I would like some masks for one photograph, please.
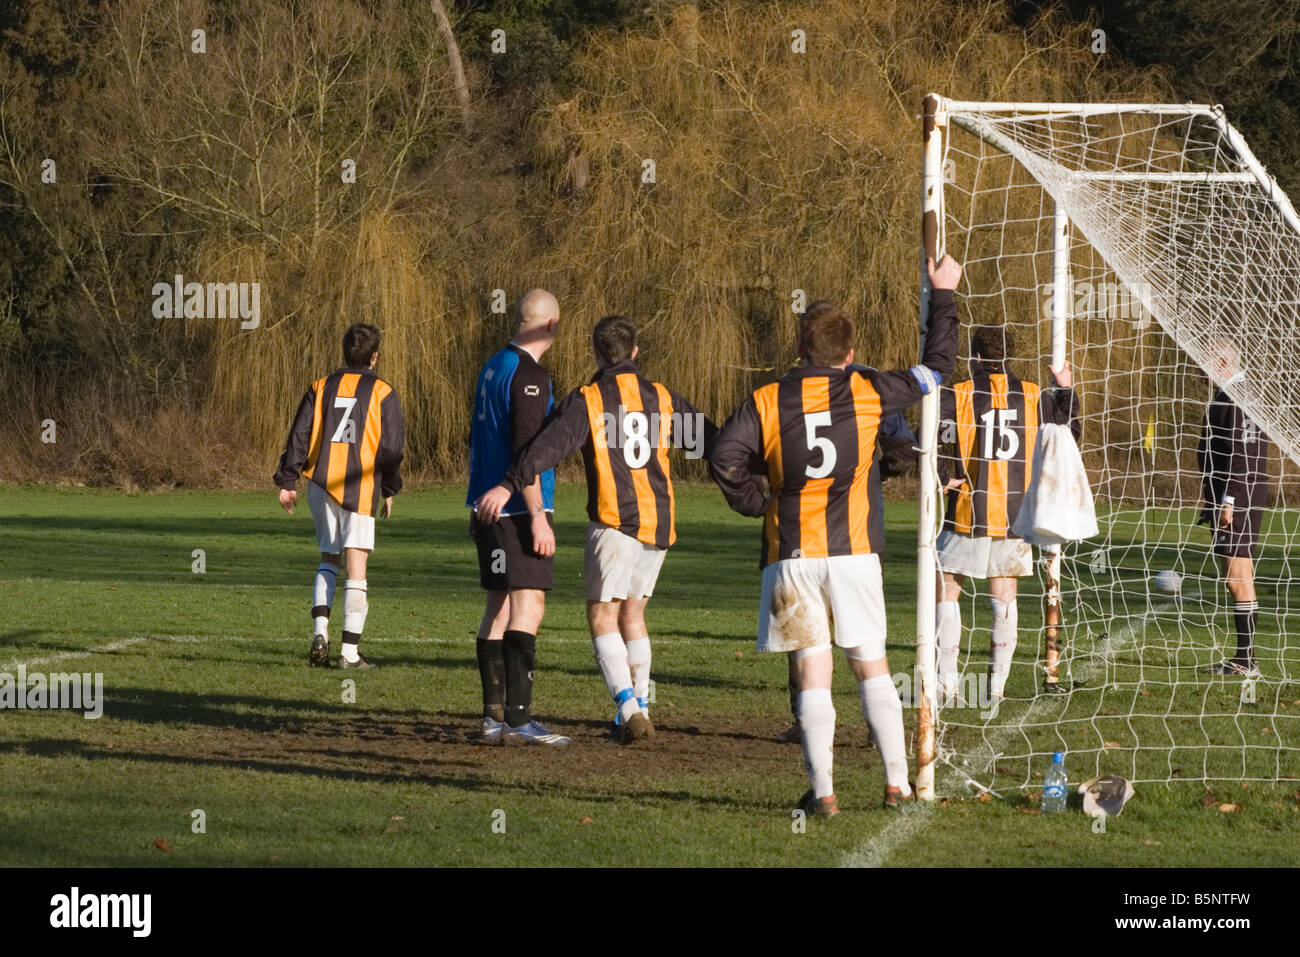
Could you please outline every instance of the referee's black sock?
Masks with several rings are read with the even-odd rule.
[[[505,640],[490,640],[479,638],[476,642],[476,652],[482,687],[483,715],[497,721],[504,721],[504,705],[506,694],[506,672],[503,646]]]
[[[502,640],[505,677],[505,718],[508,725],[513,728],[521,727],[529,721],[535,659],[535,635],[515,630],[507,630]]]
[[[1234,611],[1234,617],[1237,635],[1238,646],[1235,660],[1242,664],[1248,663],[1253,657],[1253,642],[1258,612],[1258,601],[1253,601],[1235,602]]]

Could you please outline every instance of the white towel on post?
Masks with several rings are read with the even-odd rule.
[[[1099,534],[1093,498],[1081,455],[1070,429],[1066,425],[1046,424],[1039,428],[1032,461],[1032,475],[1011,533],[1038,546],[1053,546],[1072,541],[1081,541]]]

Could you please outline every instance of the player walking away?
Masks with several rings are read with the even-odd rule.
[[[962,268],[947,256],[938,266],[927,264],[934,288],[923,364],[899,371],[850,371],[855,333],[852,319],[829,302],[810,309],[799,327],[799,349],[804,365],[756,391],[725,424],[713,453],[712,473],[732,508],[745,515],[764,516],[763,571],[757,645],[758,652],[795,652],[800,688],[797,707],[806,767],[812,787],[798,802],[804,813],[831,816],[839,812],[831,781],[835,714],[830,691],[833,665],[830,618],[835,622],[834,642],[844,649],[859,686],[862,709],[886,769],[885,807],[911,798],[900,699],[890,677],[885,647],[886,621],[879,555],[884,519],[875,497],[880,477],[875,445],[882,418],[919,400],[953,370],[957,343],[957,315],[953,295]],[[765,472],[772,495],[765,497],[754,471]]]
[[[965,577],[988,580],[993,617],[988,693],[994,706],[1004,698],[1006,680],[1018,641],[1017,578],[1033,574],[1033,560],[1031,544],[1010,534],[1032,476],[1033,453],[1040,424],[1069,424],[1076,441],[1082,432],[1069,364],[1050,369],[1057,387],[1045,391],[1033,383],[1020,381],[1006,366],[1007,356],[1014,353],[1013,331],[999,324],[975,328],[971,337],[971,379],[944,389],[941,394],[940,442],[957,448],[954,454],[939,457],[940,479],[946,480],[947,506],[937,545],[939,566],[943,574],[943,593],[937,606],[938,682],[944,701],[956,699],[962,626],[959,600]],[[1051,680],[1043,686],[1047,694],[1065,690]]]
[[[538,362],[554,341],[559,319],[558,301],[549,292],[535,288],[520,301],[514,338],[484,364],[478,379],[471,430],[469,487],[466,503],[471,509],[470,534],[476,543],[481,585],[486,591],[485,610],[477,633],[476,650],[483,694],[483,739],[490,742],[568,745],[571,739],[552,732],[530,717],[536,638],[544,615],[546,591],[552,587],[555,544],[553,529],[554,473],[546,470],[497,510],[501,521],[486,520],[476,512],[481,496],[501,482],[514,457],[536,436],[553,404],[550,377]]]
[[[381,339],[379,330],[370,324],[352,324],[343,336],[344,368],[314,382],[301,400],[275,477],[281,506],[291,515],[297,502],[296,481],[301,476],[308,480],[307,494],[321,556],[314,583],[312,610],[315,627],[308,657],[311,666],[329,666],[328,626],[340,562],[346,557],[343,631],[338,667],[346,669],[369,669],[375,666],[359,653],[359,642],[367,615],[367,559],[374,546],[375,513],[388,517],[392,510],[392,500],[402,487],[400,472],[404,441],[404,424],[399,398],[393,387],[374,373]]]
[[[587,478],[589,523],[586,536],[585,569],[587,612],[597,663],[616,707],[614,739],[627,744],[654,734],[647,704],[652,652],[644,615],[668,548],[675,542],[675,505],[669,458],[670,447],[686,448],[688,457],[708,457],[718,430],[688,400],[641,375],[635,362],[639,350],[635,323],[622,315],[610,315],[597,322],[591,339],[599,370],[589,384],[569,393],[499,486],[481,497],[479,513],[486,521],[518,490],[581,448]]]
[[[880,467],[880,476],[882,480],[914,470],[919,456],[916,439],[901,412],[896,412],[883,418],[879,427],[875,457]],[[789,700],[793,723],[789,728],[777,734],[777,743],[788,744],[801,742],[801,731],[798,720],[797,705],[799,689],[797,660],[792,652],[788,657],[788,678]],[[874,491],[877,496],[872,503],[872,508],[883,510],[883,499],[878,485]],[[868,367],[854,364],[848,368],[854,371],[873,371]],[[820,304],[812,303],[804,315]]]
[[[1236,655],[1210,666],[1211,674],[1258,677],[1260,673],[1254,655],[1253,643],[1258,613],[1253,563],[1259,536],[1263,508],[1267,503],[1267,437],[1223,389],[1230,385],[1245,386],[1237,345],[1224,340],[1212,343],[1211,372],[1217,386],[1204,420],[1196,457],[1202,473],[1203,506],[1201,521],[1214,527],[1213,552],[1219,557],[1227,588],[1233,599],[1237,646]]]

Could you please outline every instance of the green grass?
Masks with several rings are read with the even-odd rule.
[[[879,836],[892,865],[1089,865],[1216,866],[1293,863],[1289,839],[1300,821],[1293,783],[1266,784],[1268,760],[1293,762],[1299,742],[1300,688],[1283,678],[1297,669],[1279,617],[1257,705],[1240,705],[1234,687],[1196,682],[1192,665],[1213,655],[1210,618],[1188,622],[1167,607],[1146,624],[1141,643],[1097,649],[1097,638],[1080,636],[1076,670],[1093,670],[1066,702],[1034,704],[1034,640],[1022,640],[1004,712],[986,723],[973,710],[949,712],[947,742],[975,755],[989,739],[1000,746],[992,768],[970,767],[997,795],[982,803],[946,769],[939,777],[952,802],[891,817],[878,809],[883,780],[858,709],[856,689],[838,661],[836,781],[842,816],[796,834],[788,808],[806,786],[799,750],[771,740],[788,722],[784,657],[755,655],[758,526],[729,512],[709,487],[680,490],[679,543],[669,555],[650,613],[660,733],[647,748],[619,748],[602,741],[611,706],[595,668],[582,611],[583,490],[563,485],[559,498],[557,579],[540,642],[535,712],[576,739],[569,750],[482,748],[472,740],[479,703],[473,639],[482,604],[460,487],[427,489],[399,496],[395,518],[381,524],[369,573],[371,610],[362,646],[383,668],[357,675],[307,668],[309,586],[316,561],[307,509],[287,518],[269,494],[183,493],[127,496],[107,491],[7,488],[0,516],[6,547],[0,554],[0,670],[102,671],[106,684],[105,717],[92,721],[70,712],[0,711],[0,863],[7,865],[835,865]],[[1072,782],[1097,768],[1173,782],[1146,785],[1104,835],[1093,834],[1080,813],[1038,818],[1033,780],[1063,740]],[[894,670],[914,664],[914,506],[890,504],[885,577]],[[1129,610],[1140,599],[1123,574],[1106,573],[1083,598]],[[979,668],[988,622],[983,598],[966,606],[976,628],[971,668]],[[1039,623],[1035,583],[1022,593],[1022,635]],[[1221,750],[1163,748],[1170,733],[1182,742],[1227,743]],[[1238,814],[1207,807],[1205,776],[1217,804],[1241,804]],[[194,810],[205,812],[206,834],[191,830]],[[193,573],[194,549],[204,550],[206,572]],[[1174,628],[1166,651],[1156,639],[1158,628]],[[355,702],[344,701],[345,678],[355,679]]]

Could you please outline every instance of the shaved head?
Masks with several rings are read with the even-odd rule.
[[[513,342],[539,359],[552,344],[559,321],[559,305],[556,297],[544,289],[536,288],[526,293],[520,300],[517,307],[517,324]]]
[[[521,331],[533,328],[559,318],[559,305],[555,296],[546,290],[538,288],[526,293],[519,302],[518,311],[518,319]]]

